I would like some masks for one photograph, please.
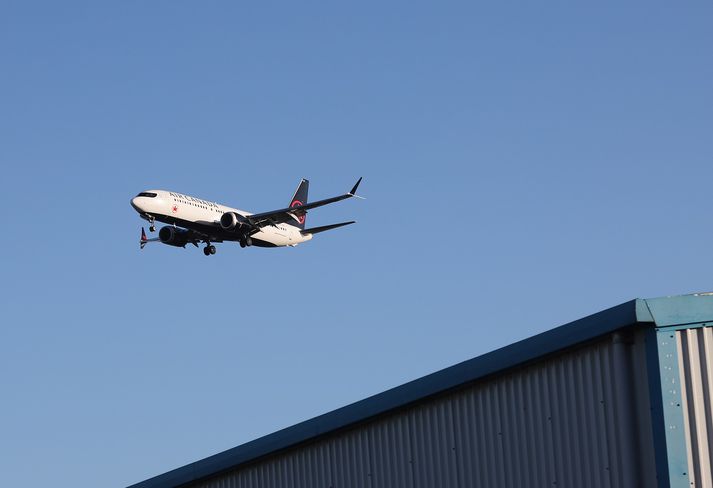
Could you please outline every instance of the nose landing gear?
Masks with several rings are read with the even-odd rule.
[[[155,218],[152,216],[150,216],[149,219],[148,218],[150,224],[149,229],[150,232],[155,232],[156,228],[155,227]]]

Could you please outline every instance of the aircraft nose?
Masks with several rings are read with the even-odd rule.
[[[141,208],[139,206],[139,197],[134,197],[133,199],[132,197],[131,204],[132,206],[135,210],[140,212],[141,210]]]

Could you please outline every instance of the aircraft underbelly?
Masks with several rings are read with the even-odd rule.
[[[273,231],[267,232],[262,230],[251,236],[256,239],[270,243],[276,246],[286,246],[291,244],[292,242],[288,236],[284,234]]]

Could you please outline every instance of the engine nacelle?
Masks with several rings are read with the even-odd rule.
[[[173,246],[178,247],[184,247],[189,241],[189,233],[188,231],[171,226],[163,226],[159,231],[159,238],[162,243]]]
[[[220,221],[221,226],[224,230],[233,231],[238,231],[243,224],[244,218],[234,212],[226,212],[221,216]]]

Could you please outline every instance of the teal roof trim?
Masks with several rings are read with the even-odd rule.
[[[657,327],[680,326],[698,324],[713,321],[713,294],[707,293],[690,295],[648,299],[644,300]]]

